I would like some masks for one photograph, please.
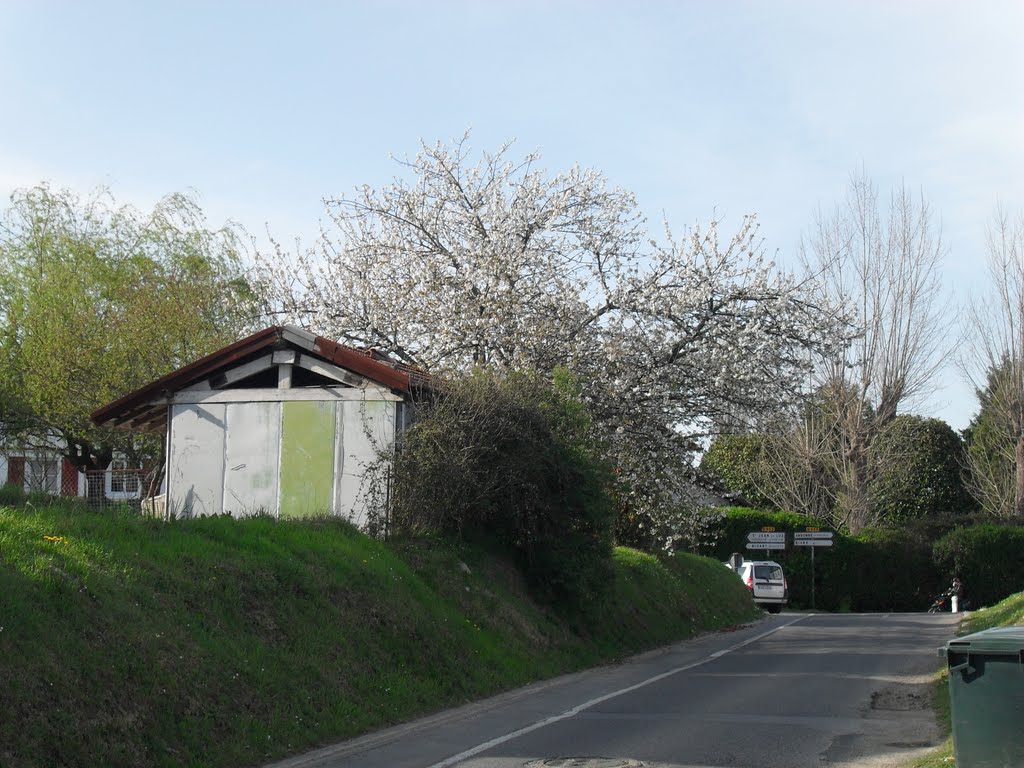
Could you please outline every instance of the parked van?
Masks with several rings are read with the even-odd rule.
[[[770,613],[779,613],[788,600],[788,585],[781,565],[773,561],[743,561],[736,570],[741,579],[751,592],[755,603],[762,606]]]

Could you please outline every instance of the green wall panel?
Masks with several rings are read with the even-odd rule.
[[[309,401],[287,401],[282,404],[282,422],[280,472],[280,517],[303,517],[331,512],[333,493],[336,422],[335,402]]]

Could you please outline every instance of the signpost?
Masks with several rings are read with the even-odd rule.
[[[786,545],[786,533],[783,531],[775,531],[773,529],[751,532],[747,533],[747,539],[746,548],[750,550],[776,550],[785,549]]]
[[[802,532],[794,532],[794,546],[805,546],[811,548],[811,569],[812,573],[811,586],[811,607],[813,610],[815,606],[814,593],[815,580],[814,561],[814,556],[815,550],[819,547],[829,547],[833,546],[833,532],[821,531],[817,528],[808,527]]]
[[[817,547],[822,546],[831,547],[833,544],[833,532],[817,532],[809,531],[807,532],[794,532],[794,546],[806,546]]]

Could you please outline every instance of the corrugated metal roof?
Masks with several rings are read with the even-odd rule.
[[[426,372],[391,360],[377,350],[350,347],[293,326],[270,326],[176,370],[98,409],[91,414],[92,421],[99,426],[112,426],[141,431],[162,431],[165,425],[167,405],[158,401],[208,378],[220,371],[241,363],[268,349],[283,349],[294,347],[368,379],[406,397],[430,386],[430,376]]]

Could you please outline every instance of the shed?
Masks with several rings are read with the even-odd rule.
[[[396,436],[409,423],[415,394],[430,386],[426,374],[371,350],[349,347],[292,326],[271,326],[179,369],[95,411],[91,416],[96,425],[165,433],[166,456],[165,483],[167,512],[186,516],[223,514],[245,516],[262,512],[286,519],[328,513],[345,517],[360,525],[367,520],[368,469],[388,462]]]

